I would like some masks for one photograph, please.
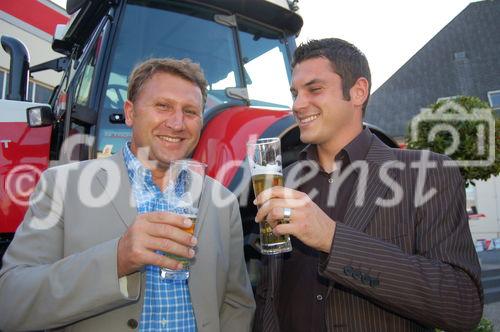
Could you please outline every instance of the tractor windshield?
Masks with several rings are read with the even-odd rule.
[[[221,13],[210,9],[174,1],[143,1],[129,1],[121,22],[111,61],[111,69],[108,78],[104,108],[121,109],[123,102],[126,97],[127,77],[134,65],[148,58],[157,57],[190,58],[201,65],[208,81],[209,97],[207,101],[207,109],[232,100],[225,91],[226,88],[247,88],[251,104],[261,106],[289,107],[291,103],[289,88],[289,65],[288,52],[283,34],[237,17],[238,33],[232,21],[226,18],[231,13]],[[241,52],[237,51],[238,39]]]
[[[124,124],[113,123],[109,120],[114,114],[122,112],[123,104],[127,96],[128,76],[135,65],[148,58],[156,57],[189,58],[201,65],[208,82],[208,95],[206,109],[228,102],[238,102],[228,90],[242,91],[249,103],[254,106],[288,109],[292,102],[289,90],[290,78],[289,52],[286,38],[282,32],[236,15],[196,4],[167,0],[129,0],[119,20],[118,30],[114,40],[104,98],[99,119],[99,126],[103,130],[98,137],[98,151],[106,144],[106,131],[111,128],[114,133],[122,128],[126,132]]]

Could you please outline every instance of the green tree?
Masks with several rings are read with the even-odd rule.
[[[408,128],[407,139],[409,149],[427,149],[438,153],[445,154],[459,163],[461,173],[467,185],[474,184],[474,180],[486,180],[500,173],[500,126],[500,122],[487,103],[476,97],[462,96],[447,100],[440,101],[431,105],[415,117],[413,119]],[[481,162],[482,165],[471,165],[470,161]],[[454,149],[454,142],[459,144]]]
[[[483,317],[478,325],[472,332],[494,332],[494,326],[492,322],[484,318]],[[437,329],[434,331],[439,332],[444,332],[441,330]]]

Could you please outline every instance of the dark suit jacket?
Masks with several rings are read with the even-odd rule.
[[[317,273],[330,280],[326,301],[326,323],[328,331],[426,331],[435,326],[451,331],[474,329],[482,314],[483,298],[480,277],[480,268],[470,233],[466,211],[464,183],[457,167],[443,164],[454,163],[445,156],[429,152],[391,149],[374,137],[366,159],[369,168],[363,206],[356,206],[357,182],[348,204],[345,220],[337,222],[330,255],[322,255]],[[257,311],[253,326],[256,331],[279,331],[277,312],[279,301],[280,267],[284,256],[268,256],[263,258],[260,284],[257,290]],[[404,195],[400,203],[386,207],[376,203],[378,198],[388,200],[401,195],[395,195],[394,183],[399,183]],[[419,177],[416,163],[425,155],[435,166]],[[425,195],[432,187],[436,190],[429,200]]]

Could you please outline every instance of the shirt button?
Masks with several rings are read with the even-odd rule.
[[[328,181],[331,185],[334,181],[334,179],[333,178],[329,178]]]
[[[323,296],[320,294],[316,296],[317,301],[322,301],[323,300]]]
[[[127,322],[127,325],[132,329],[136,329],[138,327],[138,323],[137,320],[133,319],[129,319]]]

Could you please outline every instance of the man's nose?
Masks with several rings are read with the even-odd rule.
[[[164,124],[168,127],[174,130],[178,131],[183,129],[184,127],[184,113],[181,108],[177,108],[171,113],[165,121]]]
[[[292,109],[297,111],[306,108],[308,105],[308,99],[302,94],[298,93],[295,97],[294,101],[293,102]]]

